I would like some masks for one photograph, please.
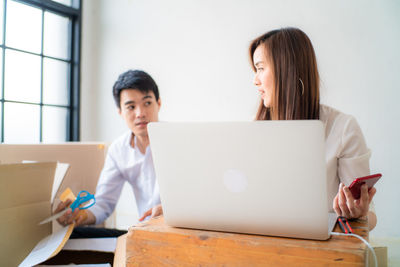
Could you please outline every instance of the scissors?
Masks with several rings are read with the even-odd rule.
[[[75,200],[70,206],[69,208],[71,208],[72,212],[77,208],[80,210],[86,209],[92,206],[96,203],[96,200],[94,195],[85,190],[83,190],[78,193],[78,195]],[[65,209],[55,214],[40,222],[39,225],[47,223],[57,219],[63,215],[64,215],[68,208]],[[83,204],[90,201],[93,201],[88,205],[84,206],[80,206]]]

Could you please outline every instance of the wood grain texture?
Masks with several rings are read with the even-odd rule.
[[[127,234],[125,234],[118,237],[117,242],[114,258],[113,265],[115,267],[122,267],[126,266],[126,261],[125,263],[126,255],[126,242]]]
[[[130,228],[127,237],[126,266],[267,266],[364,266],[367,248],[360,240],[353,237],[333,236],[328,241],[320,241],[277,237],[230,233],[190,229],[176,228],[164,224],[163,217],[158,217],[146,223],[140,224]],[[367,221],[352,221],[351,225],[356,233],[367,239],[368,235]],[[340,232],[337,226],[334,230]]]

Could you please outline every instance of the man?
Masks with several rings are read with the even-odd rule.
[[[129,130],[110,145],[102,172],[99,179],[96,191],[96,204],[87,210],[87,216],[78,216],[78,208],[73,212],[69,210],[57,220],[61,225],[66,225],[75,221],[76,226],[89,225],[102,223],[112,213],[119,198],[124,183],[128,182],[132,187],[141,221],[147,218],[151,218],[162,214],[158,186],[155,175],[147,130],[147,123],[158,121],[158,115],[161,104],[157,85],[150,75],[140,70],[129,70],[119,76],[113,87],[113,95],[120,115],[125,121]],[[71,201],[66,201],[58,206],[55,212],[60,211],[71,204]],[[118,231],[99,234],[102,236],[119,235]],[[77,227],[74,232],[78,231]]]

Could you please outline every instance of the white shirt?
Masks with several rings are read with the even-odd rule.
[[[96,191],[96,204],[89,209],[96,216],[96,224],[102,223],[112,213],[119,198],[124,183],[127,182],[131,185],[135,197],[138,210],[140,217],[146,211],[160,203],[159,189],[156,180],[151,151],[149,145],[143,155],[137,147],[133,148],[131,145],[132,132],[128,131],[117,139],[110,145],[102,172],[101,172]],[[136,136],[134,142],[136,145]]]
[[[326,149],[327,176],[328,190],[328,203],[331,211],[333,211],[333,200],[338,191],[339,183],[342,182],[348,187],[354,179],[361,176],[365,176],[370,174],[369,161],[371,154],[370,150],[367,148],[365,140],[361,130],[355,118],[325,105],[320,105],[320,119],[325,125]]]

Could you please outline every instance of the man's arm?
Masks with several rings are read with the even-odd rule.
[[[119,198],[123,185],[125,181],[112,155],[119,152],[115,151],[114,147],[110,146],[102,172],[101,172],[97,187],[95,196],[96,200],[96,204],[90,208],[85,210],[81,210],[81,212],[77,209],[73,212],[69,209],[64,215],[57,220],[62,225],[66,225],[75,221],[76,226],[83,225],[97,224],[101,223],[112,213]],[[55,211],[55,213],[64,209],[73,203],[70,199],[60,203]],[[86,213],[86,215],[82,216],[82,212]]]

